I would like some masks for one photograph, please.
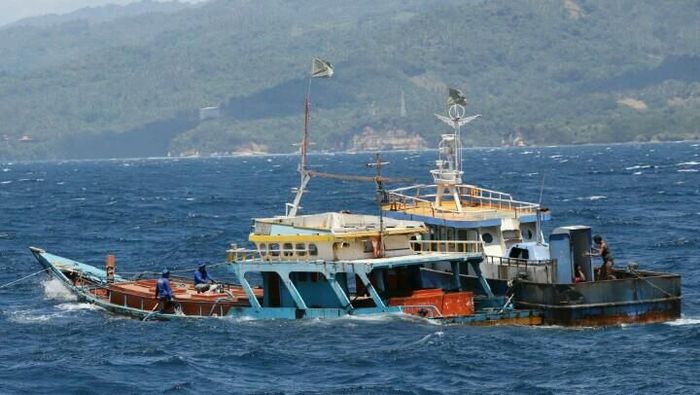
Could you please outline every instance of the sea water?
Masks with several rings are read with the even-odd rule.
[[[552,220],[545,225],[545,233],[561,225],[587,224],[609,241],[619,267],[635,261],[642,269],[676,272],[683,276],[683,318],[669,323],[598,328],[442,326],[422,319],[391,316],[292,321],[260,321],[229,318],[179,322],[143,322],[111,315],[93,306],[80,303],[57,282],[41,274],[0,290],[0,393],[337,393],[693,393],[700,384],[700,145],[684,143],[464,150],[464,182],[512,193],[515,199],[539,202],[552,210]],[[295,156],[197,159],[155,159],[0,163],[0,286],[41,269],[27,248],[35,245],[56,254],[101,266],[107,254],[116,254],[118,272],[125,275],[165,268],[190,273],[199,262],[222,263],[229,243],[245,244],[252,217],[281,215],[298,180]],[[303,202],[305,212],[348,210],[359,213],[377,213],[374,184],[313,179]],[[431,151],[384,153],[383,158],[391,163],[383,170],[388,177],[414,177],[417,182],[430,183],[429,172],[438,154]],[[311,155],[310,164],[317,171],[365,175],[374,175],[366,164],[374,160],[372,153]],[[234,279],[222,266],[212,273],[221,279]]]

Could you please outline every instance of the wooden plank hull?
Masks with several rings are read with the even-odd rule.
[[[218,317],[227,315],[232,307],[245,307],[250,306],[244,291],[237,285],[222,285],[225,292],[197,294],[192,283],[179,279],[172,279],[171,283],[175,296],[174,304],[170,310],[163,310],[155,296],[155,279],[130,281],[117,277],[114,283],[107,283],[105,271],[95,267],[47,253],[38,249],[32,249],[33,255],[54,277],[62,281],[64,285],[77,296],[78,301],[94,304],[112,313],[143,319],[166,319]]]

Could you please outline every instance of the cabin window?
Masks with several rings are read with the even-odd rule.
[[[298,256],[305,256],[306,254],[306,245],[302,243],[298,243],[297,245],[296,243],[296,252]]]
[[[510,252],[509,254],[509,258],[520,259],[525,259],[525,260],[529,259],[529,252],[528,250],[523,248],[513,247]]]
[[[489,233],[483,233],[482,235],[482,239],[485,243],[489,244],[493,242],[493,236]]]
[[[272,256],[279,256],[280,252],[280,247],[278,243],[271,243],[269,247],[271,257]]]
[[[258,249],[259,247],[260,255],[263,256],[263,257],[267,255],[267,245],[264,243],[260,243]]]
[[[364,250],[363,248],[364,253],[373,253],[374,249],[373,245],[371,241],[372,240],[364,240],[363,242]]]
[[[531,240],[533,237],[533,233],[531,229],[527,229],[522,231],[524,239]]]
[[[292,256],[293,254],[293,244],[291,243],[284,243],[283,246],[283,256],[288,257]]]
[[[309,244],[308,248],[310,257],[311,256],[317,256],[318,254],[318,250],[316,245],[314,244]]]

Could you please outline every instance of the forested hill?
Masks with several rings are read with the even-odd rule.
[[[297,1],[212,0],[201,5],[176,8],[171,4],[148,4],[147,12],[124,12],[113,18],[79,17],[8,26],[0,30],[0,159],[78,158],[251,151],[290,152],[300,136],[304,96],[311,57],[319,56],[334,62],[336,74],[331,79],[312,81],[312,134],[316,150],[371,149],[373,139],[395,141],[395,147],[434,145],[443,128],[431,114],[444,111],[447,86],[460,87],[470,100],[468,112],[484,114],[468,128],[464,142],[473,145],[501,145],[518,137],[530,144],[555,144],[700,138],[700,1],[617,0],[613,1],[556,0],[548,1],[473,0]],[[200,121],[199,108],[219,106],[219,118]]]

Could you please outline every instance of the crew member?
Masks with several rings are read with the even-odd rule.
[[[206,264],[202,263],[194,273],[194,280],[195,288],[198,293],[209,291],[215,292],[218,288],[218,286],[214,284],[216,283],[209,275],[206,269]]]
[[[601,266],[597,269],[598,273],[598,280],[602,280],[615,279],[615,277],[612,273],[614,263],[614,259],[612,255],[611,251],[608,245],[604,239],[600,235],[596,235],[592,238],[595,244],[594,248],[594,252],[589,255],[592,256],[599,256],[602,260]]]
[[[586,277],[584,273],[580,264],[577,264],[575,270],[574,276],[574,281],[575,283],[584,282],[586,281]]]
[[[169,281],[169,275],[170,273],[168,269],[164,269],[161,274],[161,278],[158,279],[156,283],[155,294],[156,297],[159,301],[160,308],[160,312],[163,313],[170,312],[174,306],[172,289],[171,289]]]

